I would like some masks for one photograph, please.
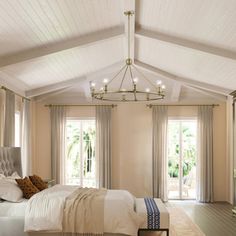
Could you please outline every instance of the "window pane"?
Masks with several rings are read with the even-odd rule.
[[[85,120],[87,121],[83,121],[83,157],[84,161],[83,162],[83,182],[84,186],[93,187],[95,187],[95,140],[95,121],[93,120],[89,120],[91,121]]]
[[[66,140],[66,183],[68,184],[77,185],[81,185],[80,173],[81,169],[80,162],[81,155],[80,150],[80,121],[69,120],[67,121],[66,132],[67,135]]]
[[[85,187],[96,187],[96,183],[95,148],[95,120],[67,120],[66,133],[67,133],[66,150],[67,151],[66,156],[66,183],[68,184],[79,185]]]

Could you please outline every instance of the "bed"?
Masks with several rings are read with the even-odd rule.
[[[159,204],[159,224],[158,228],[148,228],[147,212],[145,209],[144,199],[135,199],[129,192],[122,190],[108,190],[105,196],[104,207],[104,227],[105,235],[135,235],[142,230],[151,230],[166,231],[166,235],[169,235],[169,215],[166,209],[162,203],[155,199],[156,203]],[[38,196],[34,196],[29,200],[25,200],[19,203],[13,203],[4,201],[0,203],[0,236],[55,236],[68,235],[52,230],[50,232],[39,230],[41,231],[28,230],[25,232],[25,226],[27,223],[27,219],[34,220],[28,217],[27,209],[34,209],[30,207],[31,202],[36,201],[40,202],[39,200],[41,196],[41,201],[51,195],[57,196],[67,191],[72,191],[73,187],[57,185],[53,187],[36,194]],[[7,175],[11,175],[15,170],[22,176],[20,148],[0,148],[0,173]],[[124,208],[133,208],[126,211]],[[36,212],[40,207],[40,203],[37,210],[36,207]],[[41,208],[44,208],[45,204],[41,206]],[[118,218],[113,215],[118,215]],[[135,206],[137,209],[134,211]]]

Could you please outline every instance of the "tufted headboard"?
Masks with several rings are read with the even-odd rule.
[[[7,176],[11,175],[14,171],[18,171],[17,172],[21,177],[22,175],[21,156],[21,152],[20,147],[0,147],[0,174],[3,174]]]

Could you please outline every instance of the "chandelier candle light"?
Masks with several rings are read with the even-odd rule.
[[[103,83],[99,90],[96,90],[96,85],[94,81],[90,81],[90,86],[91,94],[92,98],[105,101],[123,102],[140,101],[150,101],[159,100],[164,98],[165,85],[162,84],[161,80],[157,80],[156,83],[151,80],[144,75],[133,63],[130,57],[130,18],[134,15],[134,11],[127,11],[123,13],[128,17],[128,57],[125,61],[125,64],[110,80],[106,78],[103,79]],[[142,85],[142,88],[138,88],[138,84]],[[113,89],[115,84],[119,88]]]

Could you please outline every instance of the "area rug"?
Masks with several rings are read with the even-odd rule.
[[[170,214],[170,236],[205,236],[205,235],[200,229],[189,217],[183,210],[177,207],[168,207],[168,210]],[[141,235],[144,236],[164,236],[167,234],[164,232],[141,232]]]

